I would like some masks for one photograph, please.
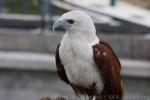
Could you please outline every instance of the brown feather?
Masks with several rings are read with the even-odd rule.
[[[101,94],[101,96],[104,98],[101,100],[122,100],[123,92],[123,87],[120,74],[121,66],[121,65],[117,57],[111,47],[105,42],[101,41],[100,43],[93,46],[93,54],[96,65],[97,63],[98,68],[100,71],[104,80],[104,88]],[[96,99],[99,100],[101,99]]]
[[[70,83],[67,77],[63,64],[61,62],[59,55],[59,51],[60,43],[57,47],[55,55],[55,58],[57,71],[58,74],[61,79],[62,80],[69,84]]]

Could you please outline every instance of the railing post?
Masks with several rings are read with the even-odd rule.
[[[50,7],[50,3],[49,0],[41,0],[42,2],[42,8],[41,12],[42,10],[41,14],[42,18],[42,23],[44,30],[49,30],[50,28],[50,23],[51,13],[49,7]]]
[[[0,0],[0,13],[2,13],[3,6],[4,2],[4,0]]]
[[[111,6],[115,6],[117,1],[118,0],[109,0],[111,1],[110,4]]]
[[[24,14],[28,14],[29,12],[29,0],[23,0],[23,12]]]

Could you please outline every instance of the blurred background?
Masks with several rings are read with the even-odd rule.
[[[120,60],[122,65],[122,72],[121,72],[125,87],[125,93],[124,100],[150,100],[150,0],[0,0],[0,100],[38,100],[44,96],[49,96],[53,97],[58,96],[68,96],[69,100],[72,100],[73,93],[72,89],[59,79],[56,72],[54,55],[56,47],[60,41],[65,31],[61,30],[55,32],[51,31],[51,27],[54,20],[55,20],[62,14],[68,11],[73,10],[81,10],[89,14],[94,20],[99,38],[108,42],[112,47],[116,53]]]

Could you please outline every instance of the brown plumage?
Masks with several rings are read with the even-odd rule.
[[[67,77],[63,64],[62,65],[61,60],[59,54],[59,46],[61,45],[58,45],[56,52],[56,62],[57,70],[58,74],[61,79],[62,80],[71,86],[76,94],[78,95],[82,94],[86,94],[91,97],[96,96],[96,100],[122,100],[123,96],[123,85],[121,79],[120,73],[121,67],[120,63],[117,57],[111,47],[105,42],[102,41],[98,44],[93,45],[93,58],[98,68],[98,69],[102,75],[102,76],[104,80],[104,87],[101,93],[100,94],[97,90],[96,83],[91,84],[88,88],[86,87],[80,86],[70,82]]]

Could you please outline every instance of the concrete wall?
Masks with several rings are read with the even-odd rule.
[[[50,96],[54,97],[59,95],[60,96],[69,96],[69,98],[72,98],[74,95],[72,89],[58,78],[57,74],[49,71],[37,71],[19,70],[2,70],[1,68],[0,73],[0,100],[40,100],[41,97],[46,96]],[[149,100],[150,90],[149,91],[150,86],[150,82],[148,79],[140,78],[131,78],[124,77],[123,80],[124,80],[125,88],[125,93],[124,100]],[[76,100],[74,99],[68,99],[71,100]]]

